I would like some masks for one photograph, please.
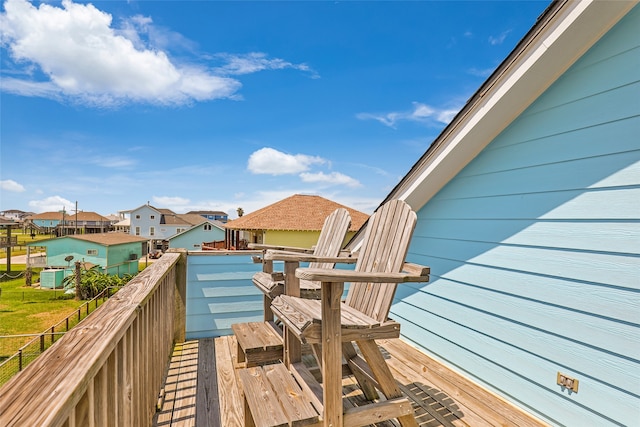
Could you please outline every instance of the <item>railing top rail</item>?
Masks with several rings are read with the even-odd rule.
[[[15,376],[0,388],[0,425],[59,425],[65,422],[63,418],[80,398],[87,384],[97,373],[136,317],[138,308],[142,306],[180,259],[180,253],[168,253],[138,275],[100,307],[91,317],[68,332],[48,350],[29,365],[26,369]],[[51,375],[55,372],[55,380]]]

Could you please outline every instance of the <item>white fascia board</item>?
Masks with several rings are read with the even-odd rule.
[[[455,118],[453,123],[438,137],[423,159],[396,189],[394,197],[405,201],[416,211],[423,206],[501,132],[514,120],[611,28],[639,2],[635,1],[583,1],[566,1],[542,24],[528,44],[512,54],[513,58],[510,62],[503,64],[504,69],[497,74],[482,93]]]

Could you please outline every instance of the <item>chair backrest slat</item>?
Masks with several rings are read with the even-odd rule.
[[[351,224],[351,218],[347,209],[343,208],[338,208],[326,218],[317,243],[314,250],[314,255],[328,257],[337,257],[341,250],[346,235]],[[334,268],[334,263],[310,263],[309,268],[323,268],[327,269]]]
[[[385,204],[370,217],[365,233],[355,270],[362,272],[400,272],[405,260],[413,231],[417,221],[417,215],[405,202],[398,200],[391,200]],[[381,322],[387,318],[397,285],[393,283],[388,284],[352,283],[347,294],[346,304]]]

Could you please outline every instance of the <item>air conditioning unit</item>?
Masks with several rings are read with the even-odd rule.
[[[129,255],[129,258],[130,260],[134,260],[138,259],[138,255],[135,253],[133,253]]]

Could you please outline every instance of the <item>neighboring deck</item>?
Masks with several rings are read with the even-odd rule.
[[[447,368],[400,340],[379,340],[390,367],[403,392],[413,401],[417,421],[421,427],[444,426],[541,426],[545,425],[502,399]],[[234,336],[192,341],[176,346],[164,389],[165,394],[161,409],[154,418],[154,426],[216,426],[231,427],[244,425],[242,394],[236,372],[237,365]],[[356,383],[348,378],[343,381],[345,393],[352,404],[359,405],[362,398]],[[395,426],[394,421],[375,424],[379,427]]]

